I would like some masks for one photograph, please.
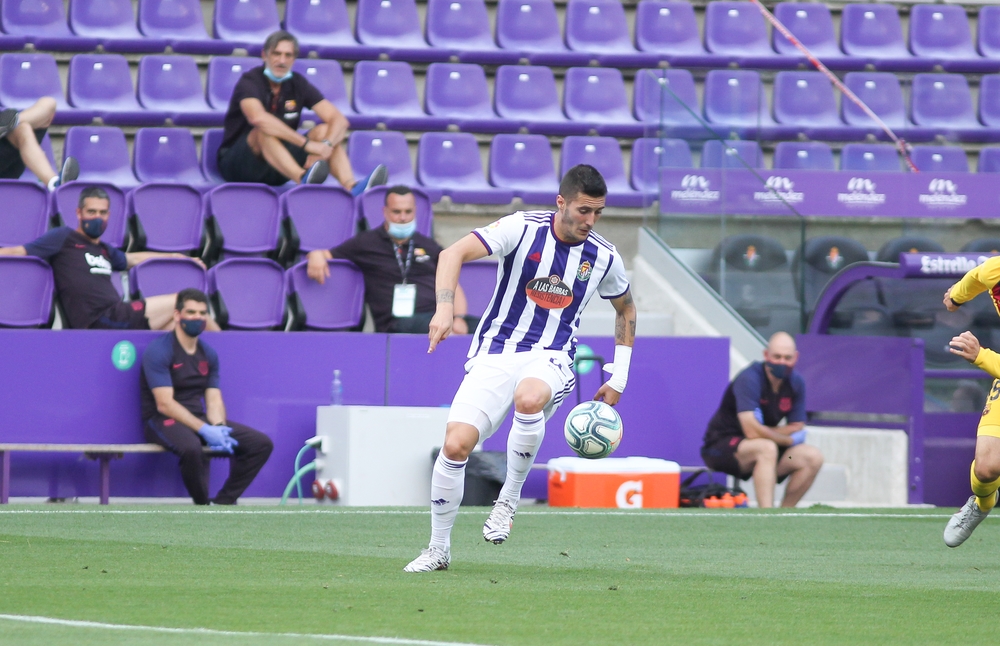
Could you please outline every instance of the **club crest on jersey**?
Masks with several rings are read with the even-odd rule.
[[[584,282],[588,281],[591,275],[592,271],[592,264],[588,261],[584,261],[580,266],[577,273],[577,280]]]
[[[203,376],[207,376],[209,372],[209,365],[207,361],[199,361],[198,366],[198,372]]]
[[[561,309],[567,307],[573,300],[572,290],[564,283],[558,275],[554,274],[548,277],[535,278],[526,284],[526,294],[535,304],[545,309]]]

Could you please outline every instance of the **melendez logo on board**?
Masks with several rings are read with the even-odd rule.
[[[942,179],[932,179],[928,186],[928,193],[923,193],[919,194],[919,203],[933,207],[948,207],[961,206],[967,204],[967,195],[958,193],[958,187],[953,181]]]
[[[720,200],[720,191],[710,189],[710,183],[708,179],[703,176],[697,175],[685,175],[681,182],[681,189],[671,191],[671,199],[679,201],[698,202],[702,203],[716,201]]]
[[[876,184],[870,179],[858,177],[852,177],[847,184],[847,193],[837,193],[837,198],[838,202],[850,206],[856,205],[861,206],[868,206],[885,204],[886,195],[876,191]]]
[[[769,203],[782,202],[792,204],[802,203],[805,194],[794,190],[794,184],[789,178],[780,176],[769,176],[765,183],[766,190],[754,192],[753,197],[755,201]]]

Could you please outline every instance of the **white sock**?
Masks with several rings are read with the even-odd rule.
[[[446,459],[441,451],[435,462],[432,475],[431,492],[431,535],[430,546],[450,551],[450,536],[464,492],[464,480],[467,461],[455,461]]]
[[[520,496],[522,488],[544,437],[545,427],[544,413],[526,414],[515,411],[513,424],[508,438],[507,453],[507,473],[505,481],[499,495],[499,499],[508,501],[516,506]]]
[[[59,179],[59,175],[52,177],[47,184],[47,189],[50,191],[54,191],[57,187],[57,183]]]

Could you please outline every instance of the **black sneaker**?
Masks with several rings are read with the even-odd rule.
[[[329,163],[324,160],[318,160],[311,166],[303,177],[301,181],[302,184],[320,184],[325,181],[329,174]]]
[[[72,156],[65,157],[65,159],[61,168],[57,185],[61,185],[76,180],[79,176],[80,170],[78,161]]]
[[[16,128],[19,122],[19,114],[18,110],[11,108],[0,110],[0,140],[9,134],[9,132]]]
[[[386,184],[388,177],[387,167],[382,164],[378,164],[368,176],[357,182],[351,190],[352,195],[356,197],[360,195],[364,192],[372,188]]]

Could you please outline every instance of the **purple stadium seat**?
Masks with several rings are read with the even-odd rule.
[[[644,126],[633,117],[629,108],[623,77],[619,69],[586,67],[588,68],[571,68],[566,71],[564,83],[564,111],[572,121],[592,124],[601,135],[621,137],[635,137],[643,135]]]
[[[491,187],[485,179],[476,139],[471,133],[426,133],[421,136],[418,148],[417,168],[420,182],[425,186],[441,190],[451,198],[454,203],[509,204],[515,195],[510,189]]]
[[[288,249],[285,255],[290,258],[300,251],[305,253],[318,249],[331,249],[354,235],[356,227],[353,197],[342,189],[329,186],[315,185],[299,185],[282,194],[280,201]]]
[[[559,183],[555,170],[550,143],[546,136],[534,134],[502,134],[494,137],[491,144],[489,176],[491,184],[511,190],[526,203],[551,205],[558,193]]]
[[[122,55],[102,55],[78,54],[71,59],[69,64],[68,93],[69,102],[75,107],[93,110],[99,113],[105,123],[111,125],[162,125],[168,116],[165,111],[145,110],[139,105],[134,91],[127,61]]]
[[[994,74],[981,76],[979,88],[979,113],[981,122],[987,127],[994,130],[1000,129],[1000,74]]]
[[[836,170],[832,149],[828,145],[821,142],[781,142],[776,145],[773,161],[773,169],[812,170]]]
[[[187,288],[194,288],[206,293],[208,287],[206,270],[193,259],[173,258],[151,258],[129,269],[129,286],[132,299],[146,298],[157,295],[173,294]]]
[[[982,141],[987,132],[978,121],[969,86],[966,77],[960,74],[916,74],[913,78],[911,93],[911,113],[913,122],[916,126],[934,130],[938,134],[945,134],[955,136],[964,141]]]
[[[200,192],[188,186],[164,183],[146,183],[128,193],[127,208],[133,244],[136,248],[154,251],[189,253],[203,248],[204,223],[203,200]]]
[[[427,115],[421,107],[412,70],[408,63],[396,61],[361,61],[354,67],[353,84],[353,104],[356,111],[363,115],[377,117],[380,122],[385,122],[389,129],[412,130],[445,129],[448,120]]]
[[[610,206],[638,207],[643,205],[643,195],[633,190],[628,181],[618,141],[612,137],[593,137],[571,136],[565,138],[563,143],[560,168],[560,176],[564,175],[571,168],[579,164],[588,164],[594,166],[603,176],[608,188],[606,203]]]
[[[461,62],[488,64],[513,64],[518,62],[519,53],[501,50],[496,44],[490,25],[489,15],[484,0],[428,0],[426,24],[427,39],[432,47],[456,55]]]
[[[978,23],[977,46],[980,55],[995,60],[1000,58],[1000,5],[986,5],[979,10]]]
[[[415,0],[357,0],[356,33],[358,41],[364,45],[380,49],[388,53],[393,60],[422,61],[443,61],[449,58],[448,52],[429,47],[421,29],[421,24]]]
[[[262,60],[258,58],[246,57],[213,57],[209,62],[206,79],[208,102],[213,109],[224,113],[228,108],[234,87],[242,75],[249,70],[262,65]]]
[[[363,221],[368,230],[383,226],[384,220],[383,211],[387,186],[381,186],[369,190],[362,194],[361,198],[356,201],[356,206],[359,216],[359,221]],[[430,199],[423,188],[411,187],[414,195],[416,206],[416,231],[431,237],[433,228],[433,212]]]
[[[893,130],[900,131],[907,127],[906,110],[899,80],[896,75],[888,72],[849,72],[844,79],[844,84]],[[850,126],[869,128],[872,133],[881,133],[881,131],[859,106],[844,96],[841,104],[843,120]]]
[[[824,4],[816,2],[781,2],[774,7],[774,16],[785,25],[793,35],[826,65],[834,69],[859,68],[863,66],[861,62],[848,59],[838,45],[837,37],[830,9]],[[773,48],[780,54],[804,59],[804,55],[786,38],[778,30],[772,30]]]
[[[69,10],[69,26],[77,36],[98,39],[105,50],[111,52],[163,52],[168,44],[168,39],[143,36],[138,29],[130,0],[71,0]]]
[[[933,61],[912,57],[904,42],[901,23],[896,7],[890,4],[846,4],[843,9],[841,17],[841,29],[842,49],[849,56],[864,60],[875,65],[876,69],[891,71],[917,71],[928,70],[933,67]]]
[[[229,42],[210,38],[205,28],[200,0],[139,0],[138,9],[138,28],[146,37],[167,39],[175,53],[226,55],[232,53],[235,45]]]
[[[288,0],[286,4],[285,19],[285,28],[298,38],[303,59],[311,52],[317,52],[321,57],[340,59],[357,59],[378,58],[379,48],[359,45],[353,34],[345,0]]]
[[[137,131],[134,144],[134,167],[137,178],[142,182],[156,182],[179,183],[196,188],[205,188],[206,181],[199,167],[196,145],[191,131],[184,128],[145,128]]]
[[[0,56],[0,105],[21,109],[28,107],[43,96],[50,96],[56,99],[57,111],[54,124],[90,124],[95,115],[95,111],[72,108],[66,100],[55,60],[51,54],[6,53]]]
[[[104,242],[114,247],[122,247],[127,226],[125,193],[118,187],[107,183],[87,181],[74,181],[60,186],[56,189],[52,202],[54,211],[65,225],[75,229],[78,224],[76,213],[79,197],[82,190],[90,186],[97,186],[105,190],[109,197],[109,218],[107,227],[100,239]]]
[[[40,145],[48,160],[53,169],[56,169],[55,158],[50,136],[47,132],[41,141]],[[36,182],[36,183],[40,181],[31,170],[26,167],[19,179],[22,181]]]
[[[960,6],[940,6],[919,4],[911,8],[909,26],[909,39],[911,52],[916,56],[941,62],[947,71],[968,72],[978,72],[997,71],[997,62],[984,59],[976,52],[971,36],[968,17],[964,8]]]
[[[847,144],[842,148],[840,167],[842,171],[881,171],[902,172],[901,161],[895,146],[888,144]]]
[[[681,69],[653,70],[637,70],[634,82],[634,110],[636,118],[654,129],[661,129],[667,134],[686,137],[707,136],[709,133],[695,115],[701,115],[693,77],[690,71]]]
[[[582,53],[569,51],[564,43],[556,8],[552,0],[499,0],[496,16],[496,31],[497,41],[502,49],[518,52],[529,59],[532,64],[558,66],[586,65],[590,60],[590,56]]]
[[[446,119],[453,124],[459,125],[462,130],[476,132],[515,132],[518,128],[516,123],[499,118],[493,110],[487,79],[481,66],[473,64],[434,63],[428,66],[425,84],[426,108],[429,114]]]
[[[644,138],[635,140],[632,147],[631,168],[631,184],[636,190],[648,195],[659,195],[659,168],[693,168],[691,152],[688,143],[682,139],[664,139]]]
[[[497,69],[495,80],[495,108],[500,117],[518,123],[533,133],[557,135],[584,134],[590,130],[589,124],[572,122],[567,119],[561,108],[554,75],[551,68],[543,66],[502,66]]]
[[[212,245],[214,250],[221,251],[224,257],[236,255],[261,255],[277,248],[280,225],[280,212],[277,193],[271,187],[258,184],[226,184],[214,188],[206,194],[206,213],[211,220],[209,225],[213,238]]]
[[[707,4],[705,12],[705,46],[708,51],[743,66],[762,67],[787,67],[795,65],[797,56],[782,56],[774,52],[768,37],[768,26],[758,9],[752,3],[721,0]]]
[[[704,111],[706,119],[710,124],[718,126],[717,131],[732,130],[744,137],[753,138],[773,131],[776,127],[767,104],[767,98],[758,72],[749,70],[713,70],[708,72],[704,85]]]
[[[388,185],[401,184],[414,187],[417,183],[407,141],[403,133],[392,131],[354,131],[349,135],[348,146],[349,159],[353,170],[360,175],[368,175],[378,164],[384,164],[389,172]]]
[[[234,43],[246,48],[251,55],[259,55],[266,37],[281,27],[275,0],[214,0],[213,31],[216,38]]]
[[[25,37],[27,41],[33,43],[36,50],[77,51],[91,51],[100,44],[100,39],[74,35],[68,25],[62,2],[41,2],[37,0],[4,0],[0,5],[0,31],[15,37]]]
[[[566,10],[566,43],[571,50],[583,53],[599,61],[601,65],[612,67],[623,66],[656,65],[659,58],[654,54],[646,54],[638,52],[633,45],[623,6],[619,0],[569,0]]]
[[[47,191],[37,183],[2,179],[0,183],[0,201],[4,206],[0,219],[0,247],[23,245],[37,238],[48,229],[49,215],[49,197]]]
[[[51,268],[47,262],[37,257],[22,257],[2,256],[0,260],[0,327],[33,327],[46,326],[50,323],[55,288]]]
[[[491,259],[483,259],[476,261],[464,263],[461,270],[459,283],[462,287],[467,300],[469,314],[475,316],[483,316],[491,300],[496,287],[498,268],[498,262]]]
[[[968,159],[964,150],[960,147],[942,146],[914,146],[912,151],[911,158],[913,162],[921,172],[969,172]]]
[[[661,60],[667,60],[674,66],[709,66],[722,64],[718,57],[705,51],[693,6],[685,1],[643,0],[637,5],[635,23],[635,37],[637,49],[645,53],[654,54]]]
[[[322,286],[307,276],[307,264],[304,260],[286,271],[286,285],[292,313],[291,329],[322,330],[346,330],[361,325],[364,312],[364,278],[360,270],[350,260],[328,260],[330,275]]]
[[[207,104],[197,65],[192,57],[173,55],[169,56],[146,56],[139,60],[138,75],[138,98],[144,109],[168,112],[174,124],[193,126],[218,126],[223,124],[223,114],[211,109]]]
[[[362,129],[374,127],[377,122],[376,118],[357,114],[352,107],[348,96],[341,66],[339,62],[334,60],[312,59],[297,59],[293,65],[293,70],[301,74],[321,92],[326,99],[339,109],[349,121],[353,129]],[[312,120],[318,122],[318,118],[312,110],[302,109],[302,120]]]
[[[837,102],[831,82],[821,72],[797,71],[783,71],[776,74],[774,82],[774,113],[776,121],[780,124],[792,127],[812,139],[835,140],[864,138],[864,129],[846,127],[839,115]]]
[[[224,329],[262,330],[280,329],[284,320],[285,300],[285,285],[284,272],[276,262],[262,258],[234,258],[220,262],[208,271],[208,288],[217,323]]]
[[[764,168],[763,157],[759,144],[755,141],[730,140],[725,142],[713,139],[705,142],[702,152],[701,161],[701,168],[744,169],[748,167],[757,169]]]
[[[1000,172],[1000,147],[988,147],[980,150],[977,169],[978,172],[983,173],[987,172],[994,173]]]
[[[79,180],[83,182],[105,182],[128,189],[138,184],[132,170],[127,144],[123,133],[119,128],[78,126],[68,129],[64,142],[64,156],[72,156],[78,160],[80,167]]]
[[[222,128],[206,130],[202,138],[202,153],[200,166],[203,174],[208,182],[214,184],[218,184],[225,183],[219,172],[217,164],[217,152],[221,144],[224,132]]]

